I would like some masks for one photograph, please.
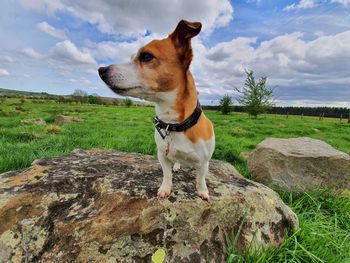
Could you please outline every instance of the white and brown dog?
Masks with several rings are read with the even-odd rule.
[[[166,197],[170,195],[172,186],[172,167],[176,170],[180,169],[180,164],[193,167],[197,170],[196,187],[198,195],[205,200],[209,200],[209,193],[206,185],[205,178],[208,172],[208,165],[214,150],[215,144],[214,130],[211,122],[203,113],[198,102],[198,95],[193,78],[189,69],[192,58],[191,38],[200,33],[202,23],[180,20],[174,32],[164,39],[152,41],[138,50],[137,54],[132,59],[130,63],[114,65],[99,68],[99,74],[103,81],[116,93],[120,95],[145,99],[154,102],[157,116],[156,121],[155,139],[158,150],[158,158],[163,170],[163,181],[158,191],[158,197]]]

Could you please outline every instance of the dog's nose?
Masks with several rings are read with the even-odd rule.
[[[100,76],[102,77],[102,75],[103,75],[107,72],[108,68],[109,67],[100,67],[98,70]]]

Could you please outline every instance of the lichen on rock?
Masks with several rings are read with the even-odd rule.
[[[162,178],[162,171],[158,162],[153,156],[97,149],[87,151],[77,150],[66,156],[41,159],[25,170],[0,175],[0,258],[5,261],[20,262],[25,259],[29,262],[48,262],[52,261],[67,262],[150,262],[164,250],[166,262],[224,262],[226,258],[226,238],[237,231],[242,226],[235,248],[242,253],[253,241],[254,246],[276,246],[281,243],[286,232],[298,227],[297,217],[282,201],[276,193],[264,185],[250,181],[241,176],[230,164],[220,161],[212,160],[210,164],[210,173],[207,179],[211,200],[207,203],[196,196],[195,189],[195,174],[192,169],[184,168],[174,174],[173,191],[169,199],[157,199],[156,194]]]

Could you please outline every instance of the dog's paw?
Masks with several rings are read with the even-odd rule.
[[[173,165],[173,170],[174,172],[178,172],[180,170],[181,166],[179,162],[175,162],[174,167]]]
[[[165,198],[169,196],[170,196],[171,192],[171,187],[165,186],[166,187],[162,186],[161,186],[158,191],[157,196],[160,198]]]
[[[202,186],[197,184],[196,187],[198,196],[202,198],[204,200],[209,201],[209,192],[206,186],[207,185]]]
[[[202,198],[203,200],[208,201],[209,201],[209,195],[208,191],[197,191],[198,196]]]

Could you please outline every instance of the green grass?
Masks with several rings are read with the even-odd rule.
[[[300,226],[298,230],[290,234],[278,248],[271,248],[260,253],[253,251],[249,251],[243,255],[238,255],[234,249],[234,242],[229,243],[229,249],[230,253],[228,261],[230,263],[252,262],[257,263],[284,262],[312,262],[319,263],[323,262],[346,263],[350,262],[350,196],[345,194],[337,195],[326,189],[321,189],[307,193],[286,193],[282,191],[278,191],[285,203],[291,207],[294,212],[298,215]]]
[[[154,132],[152,121],[154,114],[154,109],[149,107],[125,107],[90,105],[58,104],[52,102],[33,104],[28,101],[22,103],[17,99],[7,99],[0,107],[0,173],[11,170],[26,168],[35,160],[43,157],[63,155],[77,148],[85,149],[94,148],[109,148],[129,152],[137,152],[147,154],[156,155],[156,147],[153,138]],[[301,228],[296,233],[291,233],[281,246],[275,249],[270,249],[261,253],[248,252],[244,255],[237,255],[231,246],[228,262],[350,262],[350,196],[335,195],[325,189],[310,193],[291,193],[279,192],[284,201],[298,214]],[[246,177],[250,177],[246,167],[246,161],[239,156],[240,152],[253,150],[257,144],[267,137],[276,137],[285,138],[305,136],[323,140],[340,150],[350,154],[350,125],[344,120],[340,124],[338,119],[325,119],[319,122],[318,118],[293,116],[286,117],[279,115],[264,115],[254,120],[243,114],[235,113],[225,116],[211,110],[205,114],[214,122],[216,138],[216,147],[214,158],[229,161]],[[68,123],[60,126],[60,130],[53,127],[54,117],[59,114],[82,118],[84,122]],[[46,126],[29,125],[21,124],[22,119],[44,118],[47,122]]]

